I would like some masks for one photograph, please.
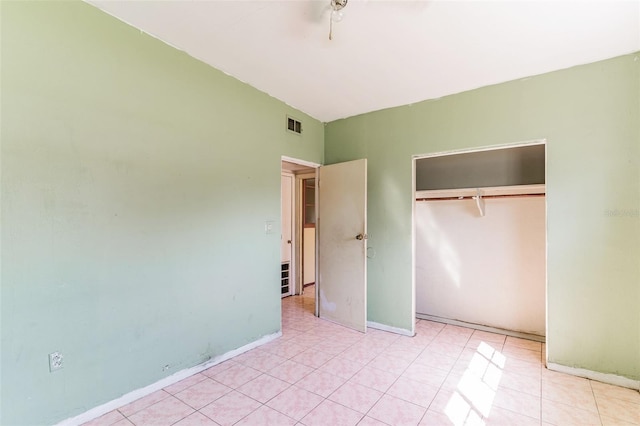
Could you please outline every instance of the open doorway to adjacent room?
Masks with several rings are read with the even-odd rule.
[[[280,293],[283,299],[309,292],[314,294],[314,315],[360,332],[366,332],[367,325],[366,312],[366,260],[367,238],[366,216],[367,162],[365,158],[323,166],[289,158],[284,156],[281,163],[282,201],[281,217],[282,223],[281,246],[281,270]]]
[[[316,171],[319,165],[291,158],[283,157],[281,164],[281,200],[282,204],[281,213],[281,285],[280,291],[281,297],[304,294],[306,298],[315,298],[316,256]]]

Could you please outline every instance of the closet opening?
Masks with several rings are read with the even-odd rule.
[[[546,143],[542,140],[506,146],[414,156],[414,268],[416,317],[536,340],[544,342],[546,330]]]

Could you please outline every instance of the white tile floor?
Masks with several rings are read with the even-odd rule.
[[[610,425],[640,425],[640,392],[545,370],[543,363],[544,344],[536,342],[422,320],[417,322],[417,336],[410,338],[370,329],[366,334],[361,334],[313,317],[313,288],[306,288],[306,295],[286,298],[282,300],[283,336],[275,341],[234,358],[107,414],[89,423],[93,425],[332,425]]]

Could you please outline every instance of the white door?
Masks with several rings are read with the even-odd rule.
[[[281,269],[281,297],[292,295],[293,277],[292,270],[292,254],[293,208],[292,210],[293,184],[294,180],[292,175],[282,173],[281,178]]]
[[[320,317],[362,332],[366,332],[366,248],[367,164],[366,159],[352,161],[325,166],[319,168],[317,229],[318,235],[318,280],[316,301]]]

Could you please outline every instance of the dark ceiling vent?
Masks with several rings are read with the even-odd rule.
[[[298,134],[301,134],[302,130],[302,126],[300,121],[299,121],[294,118],[287,116],[287,130]]]

